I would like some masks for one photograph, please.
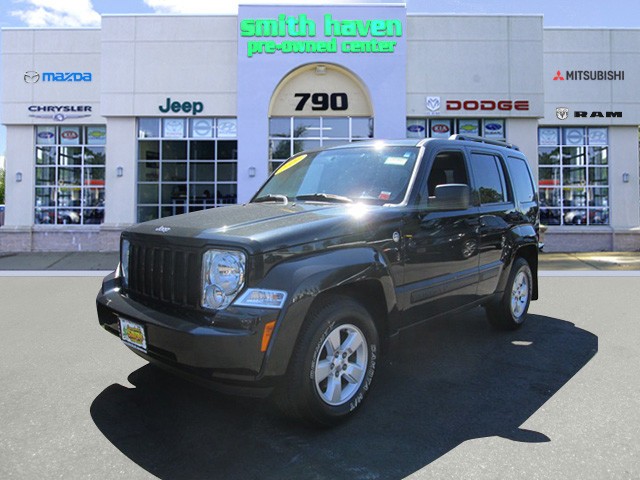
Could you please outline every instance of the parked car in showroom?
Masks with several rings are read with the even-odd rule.
[[[456,134],[449,139],[373,141],[299,153],[278,168],[248,203],[160,219],[133,226],[122,233],[120,266],[104,282],[96,301],[100,324],[142,357],[169,370],[228,391],[253,395],[270,395],[286,414],[313,424],[332,425],[358,411],[370,391],[381,354],[399,332],[431,318],[482,305],[492,326],[503,329],[518,329],[525,321],[530,301],[538,298],[538,200],[529,167],[523,153],[510,144]]]

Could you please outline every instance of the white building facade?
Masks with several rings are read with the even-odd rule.
[[[600,250],[637,250],[640,246],[638,127],[640,120],[640,30],[544,29],[542,16],[407,15],[404,6],[263,6],[241,6],[238,16],[103,16],[100,29],[6,29],[2,31],[3,121],[7,128],[5,225],[0,228],[0,251],[117,250],[119,232],[128,225],[155,218],[248,201],[274,168],[297,151],[371,138],[447,137],[454,133],[484,136],[516,144],[525,153],[538,177],[542,223],[548,225],[546,249],[561,251]]]

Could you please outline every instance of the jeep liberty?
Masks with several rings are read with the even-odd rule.
[[[448,139],[370,141],[299,153],[278,167],[249,203],[167,217],[133,226],[122,232],[120,265],[105,279],[96,301],[100,324],[144,359],[187,377],[234,393],[273,397],[286,414],[314,425],[332,425],[359,410],[371,387],[382,350],[401,331],[426,320],[476,306],[483,306],[490,324],[499,329],[516,329],[524,323],[530,302],[538,297],[538,199],[527,158],[514,145],[456,134]]]

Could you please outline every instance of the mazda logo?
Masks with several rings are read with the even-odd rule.
[[[32,71],[26,71],[24,75],[24,81],[27,83],[36,83],[40,79],[40,75],[38,72]]]

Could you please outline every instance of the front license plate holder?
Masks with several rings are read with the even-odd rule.
[[[147,339],[144,326],[140,324],[123,318],[119,318],[120,334],[121,340],[128,346],[146,353],[147,351]]]

